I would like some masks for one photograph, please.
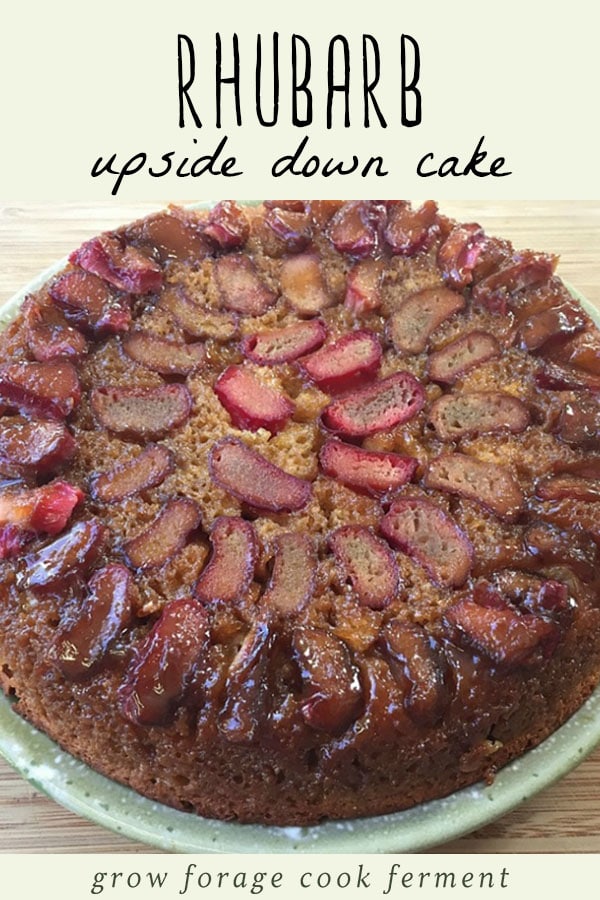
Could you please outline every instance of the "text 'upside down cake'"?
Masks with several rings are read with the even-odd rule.
[[[29,297],[0,339],[0,680],[18,712],[87,764],[156,801],[211,817],[272,824],[298,824],[398,811],[485,778],[550,734],[577,709],[600,680],[600,332],[555,273],[557,258],[486,235],[478,225],[453,222],[432,201],[287,201],[245,207],[225,200],[209,210],[171,208],[86,242],[72,253],[68,265]]]

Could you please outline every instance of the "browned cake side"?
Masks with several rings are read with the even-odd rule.
[[[0,384],[0,678],[16,710],[92,767],[163,803],[214,817],[283,825],[397,811],[486,777],[548,735],[576,710],[600,680],[599,546],[600,536],[600,334],[555,274],[556,258],[524,250],[443,217],[431,201],[416,210],[404,201],[274,201],[253,209],[222,202],[211,213],[171,209],[82,245],[65,271],[25,302],[22,313],[3,336]]]

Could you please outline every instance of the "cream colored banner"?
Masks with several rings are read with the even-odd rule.
[[[85,897],[101,897],[105,900],[123,900],[130,897],[169,900],[209,898],[213,900],[260,896],[268,900],[275,898],[321,898],[325,900],[417,897],[421,900],[437,900],[446,896],[500,898],[507,900],[524,900],[533,896],[562,897],[571,895],[576,885],[578,900],[597,898],[598,857],[590,855],[549,856],[492,854],[475,856],[443,855],[408,856],[404,855],[270,855],[178,856],[143,854],[132,857],[118,855],[70,856],[67,871],[63,858],[47,856],[2,856],[3,897],[43,896],[45,900],[81,900]]]
[[[100,5],[72,0],[25,0],[6,8],[0,35],[0,115],[0,196],[50,200],[178,200],[183,197],[332,196],[434,196],[439,198],[584,199],[598,196],[597,51],[596,5],[586,0],[572,0],[567,4],[514,0],[496,4],[475,0],[348,3],[344,0],[305,0],[300,4],[268,0],[252,4],[239,0],[211,4],[188,0],[157,4],[141,0],[104,0]]]

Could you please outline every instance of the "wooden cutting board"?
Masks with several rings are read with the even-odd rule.
[[[499,820],[466,837],[433,849],[438,852],[466,853],[470,852],[521,853],[600,852],[600,748],[565,778]],[[479,221],[489,231],[509,238],[518,246],[555,252],[561,255],[560,274],[600,308],[600,202],[534,202],[477,203],[461,202],[443,203],[443,211],[464,221]],[[34,276],[67,253],[87,237],[147,213],[154,205],[110,202],[89,207],[82,204],[52,204],[0,201],[0,304]],[[150,848],[117,835],[73,815],[39,793],[0,759],[0,852],[148,852]]]

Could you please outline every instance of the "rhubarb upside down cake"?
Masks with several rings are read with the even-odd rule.
[[[211,817],[284,825],[395,812],[484,779],[553,732],[578,708],[600,680],[600,333],[556,273],[556,256],[524,249],[444,216],[433,201],[286,201],[245,207],[226,200],[207,211],[173,207],[82,243],[59,273],[28,297],[0,340],[0,674],[15,710],[93,768],[156,801]]]

